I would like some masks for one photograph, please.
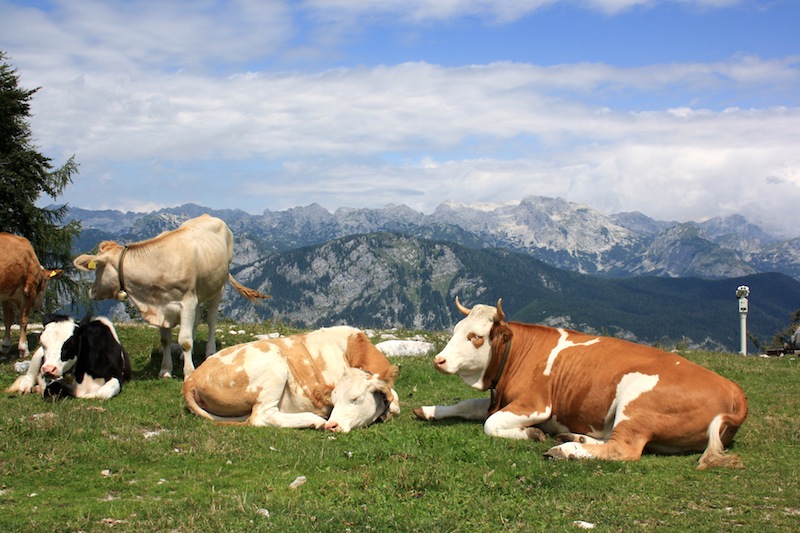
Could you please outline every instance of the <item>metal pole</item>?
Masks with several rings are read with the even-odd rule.
[[[740,351],[741,355],[747,355],[746,325],[747,319],[747,312],[740,312],[740,325],[741,329],[740,338]]]
[[[748,298],[750,291],[749,287],[742,285],[737,288],[736,294],[739,303],[740,325],[741,330],[740,335],[740,353],[743,355],[747,355],[746,321],[748,310]]]

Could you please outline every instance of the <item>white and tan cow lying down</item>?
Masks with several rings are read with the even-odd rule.
[[[129,298],[137,307],[147,322],[160,328],[162,351],[162,362],[159,377],[171,377],[173,368],[171,351],[172,341],[172,328],[179,326],[178,341],[182,351],[184,379],[194,370],[192,355],[194,335],[201,303],[207,303],[207,317],[209,336],[206,348],[206,357],[216,352],[215,333],[218,309],[226,285],[229,281],[237,291],[252,302],[269,296],[243,286],[228,273],[233,255],[233,236],[227,225],[220,219],[205,214],[186,221],[177,229],[165,232],[151,239],[124,246],[112,241],[101,241],[97,255],[82,254],[72,261],[78,269],[97,273],[89,295],[96,300]]]
[[[131,361],[122,346],[112,324],[107,318],[87,315],[78,323],[65,315],[46,315],[45,326],[40,338],[40,345],[32,356],[27,372],[18,378],[5,392],[27,393],[40,392],[46,397],[73,396],[79,398],[109,399],[121,392],[123,383],[131,379]]]
[[[510,438],[544,440],[544,433],[555,435],[560,444],[550,449],[545,456],[557,458],[580,459],[638,460],[645,449],[660,453],[703,451],[697,469],[718,466],[739,467],[742,463],[736,455],[724,452],[748,414],[747,397],[736,384],[678,355],[614,338],[583,334],[573,331],[505,321],[500,300],[496,306],[476,305],[470,311],[456,299],[456,305],[466,317],[455,326],[453,337],[432,362],[440,373],[459,375],[465,383],[478,390],[491,390],[491,398],[465,400],[453,406],[424,406],[413,411],[418,418],[429,420],[453,417],[484,421],[484,430],[489,435]]]
[[[374,347],[364,333],[352,327],[337,326],[283,338],[261,340],[229,347],[209,357],[184,381],[182,392],[188,408],[199,416],[220,422],[259,426],[272,426],[286,428],[312,428],[343,432],[367,426],[380,419],[385,419],[400,412],[398,397],[393,387],[398,371],[378,349]]]

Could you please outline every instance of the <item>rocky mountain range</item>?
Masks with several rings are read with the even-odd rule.
[[[236,264],[246,264],[269,254],[322,243],[345,236],[378,232],[402,233],[430,240],[452,242],[475,248],[502,248],[523,253],[565,270],[608,277],[623,277],[644,275],[717,279],[767,272],[780,272],[800,280],[800,237],[788,240],[773,237],[738,215],[698,222],[658,221],[638,212],[605,215],[587,206],[553,198],[527,197],[515,204],[468,206],[445,201],[430,216],[402,206],[390,205],[380,209],[339,208],[332,213],[317,204],[280,211],[265,210],[260,216],[237,210],[215,210],[191,204],[148,213],[70,209],[70,217],[81,220],[87,238],[106,235],[110,238],[136,240],[173,228],[183,220],[207,212],[225,220],[236,236]]]
[[[787,324],[790,314],[800,306],[800,239],[781,242],[740,217],[710,220],[704,223],[656,221],[638,212],[606,216],[588,207],[556,199],[529,196],[517,204],[468,206],[446,202],[428,216],[401,205],[369,210],[341,208],[332,213],[316,205],[254,215],[238,210],[214,210],[191,204],[150,213],[132,213],[70,209],[70,217],[82,221],[83,230],[75,251],[87,252],[104,239],[132,242],[152,237],[204,212],[224,219],[235,234],[234,274],[241,282],[274,296],[266,304],[254,306],[230,293],[223,302],[223,313],[237,321],[275,320],[310,328],[344,322],[362,327],[400,327],[433,330],[449,329],[459,318],[452,302],[456,294],[466,303],[495,303],[500,296],[512,319],[605,333],[643,342],[736,351],[738,347],[738,316],[733,292],[740,283],[753,286],[749,328],[751,341],[764,343]]]

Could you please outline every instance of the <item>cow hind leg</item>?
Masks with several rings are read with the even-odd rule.
[[[121,384],[118,378],[113,378],[107,381],[101,378],[92,378],[87,374],[84,379],[75,389],[75,397],[79,398],[108,400],[117,395],[121,390]]]
[[[221,290],[218,296],[210,300],[207,305],[208,342],[207,342],[205,354],[206,358],[217,352],[216,342],[215,341],[215,334],[218,316],[218,311],[223,292]]]
[[[571,434],[561,434],[561,438],[569,440],[548,450],[544,455],[549,458],[562,459],[591,459],[633,461],[639,460],[649,439],[648,434],[638,428],[629,420],[616,426],[608,440],[604,441],[592,438],[585,435]]]
[[[173,370],[172,351],[172,332],[170,328],[160,328],[160,336],[162,352],[162,360],[159,372],[159,377],[164,378],[171,378]]]

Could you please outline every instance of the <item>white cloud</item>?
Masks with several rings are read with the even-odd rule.
[[[382,0],[378,2],[371,0],[306,0],[305,5],[320,16],[341,22],[350,21],[359,17],[382,16],[395,16],[411,22],[438,21],[463,17],[479,17],[498,23],[508,23],[530,15],[537,11],[560,4],[572,7],[582,7],[612,15],[618,14],[637,8],[649,8],[659,4],[675,3],[700,8],[721,8],[739,4],[743,0]]]
[[[309,1],[304,4],[306,16],[326,15],[331,35],[297,25],[297,13],[284,2],[191,2],[192,10],[183,2],[56,2],[49,13],[0,1],[0,48],[7,49],[26,87],[43,86],[33,101],[35,139],[57,163],[74,153],[82,171],[66,199],[76,206],[127,209],[192,202],[218,207],[241,207],[252,212],[317,202],[331,209],[401,203],[428,212],[443,200],[504,202],[530,195],[559,196],[609,211],[638,210],[658,218],[693,219],[738,212],[793,234],[794,206],[800,202],[800,156],[793,141],[800,130],[800,109],[787,105],[760,105],[760,94],[796,95],[800,77],[800,56],[764,58],[743,54],[716,62],[680,62],[624,68],[601,62],[542,66],[528,62],[499,62],[449,67],[418,61],[374,67],[354,66],[309,70],[279,70],[272,63],[301,52],[320,57],[331,52],[312,48],[336,38],[337,17],[345,28],[355,17],[401,13],[408,21],[477,16],[502,24],[559,1],[414,0],[407,2]],[[658,3],[632,0],[562,1],[612,13]],[[715,8],[736,3],[719,0],[681,2],[696,7]],[[773,101],[796,103],[796,96]]]

